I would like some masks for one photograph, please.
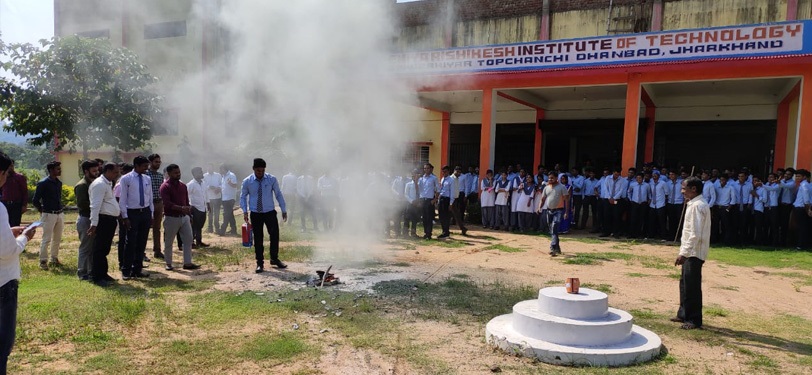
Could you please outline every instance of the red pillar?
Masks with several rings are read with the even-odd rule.
[[[536,109],[536,122],[534,142],[534,163],[532,168],[538,168],[539,165],[541,165],[542,155],[542,132],[539,126],[545,115],[544,110],[540,109]]]
[[[652,6],[651,27],[651,31],[662,31],[663,9],[663,0],[654,0]]]
[[[441,165],[437,167],[438,171],[442,166],[448,165],[449,161],[450,149],[450,114],[447,112],[442,112],[441,133]]]
[[[780,103],[778,107],[775,141],[774,152],[774,165],[776,168],[789,166],[786,158],[787,146],[787,140],[789,133],[789,115],[790,103],[797,98],[800,92],[800,82],[792,89]]]
[[[787,0],[787,11],[786,20],[788,21],[792,21],[797,20],[798,12],[798,0]]]
[[[541,19],[540,25],[539,40],[550,40],[550,0],[543,0]]]
[[[481,129],[480,152],[480,175],[484,176],[487,170],[492,168],[495,144],[495,105],[494,90],[490,88],[486,88],[483,92],[482,109],[482,122]]]
[[[799,113],[800,119],[799,123],[798,138],[797,142],[798,146],[796,157],[796,168],[803,168],[808,170],[812,168],[812,105],[807,97],[812,97],[812,74],[805,74],[802,79],[799,104],[800,108]]]
[[[621,163],[624,171],[632,167],[636,167],[637,162],[636,157],[639,126],[639,116],[641,92],[640,78],[639,74],[630,74],[627,87],[625,118],[623,140],[622,156]]]
[[[644,157],[643,162],[652,162],[654,157],[653,149],[654,147],[655,132],[656,116],[656,106],[644,88],[641,88],[641,98],[646,107],[645,115],[647,120],[645,134]]]

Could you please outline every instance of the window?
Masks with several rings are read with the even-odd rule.
[[[177,21],[147,24],[144,25],[144,39],[152,39],[176,37],[185,36],[187,32],[185,19],[182,21]]]
[[[77,36],[88,38],[97,39],[109,39],[110,37],[110,30],[108,29],[104,29],[100,30],[95,30],[76,33]]]
[[[163,112],[156,120],[153,124],[153,135],[178,135],[178,130],[179,118],[177,110],[164,110]]]
[[[424,164],[429,162],[429,146],[423,145],[410,145],[406,150],[401,160],[401,164],[405,167],[409,169],[415,168],[419,168]]]

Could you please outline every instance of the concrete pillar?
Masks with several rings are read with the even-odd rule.
[[[450,147],[450,114],[447,112],[442,112],[441,131],[441,154],[440,159],[441,161],[440,166],[435,166],[438,170],[449,163]]]
[[[800,96],[798,101],[800,107],[799,112],[797,146],[796,160],[795,162],[796,168],[812,169],[812,104],[808,98],[812,97],[812,74],[805,74],[802,79],[801,85]]]
[[[641,98],[646,107],[645,112],[645,116],[647,120],[645,131],[644,158],[643,162],[652,162],[654,157],[654,152],[653,152],[655,136],[656,112],[656,106],[648,94],[645,88],[641,88]]]
[[[794,153],[792,153],[793,156],[788,158],[788,155],[790,128],[795,128],[795,126],[790,126],[790,122],[795,118],[797,122],[797,116],[791,116],[790,111],[792,102],[798,99],[800,91],[800,83],[798,83],[785,97],[780,103],[778,107],[774,152],[774,167],[781,167],[790,166],[794,161]],[[794,150],[794,143],[791,145]]]
[[[480,175],[484,177],[486,170],[493,167],[495,151],[496,109],[496,90],[487,87],[483,92],[482,109],[481,142],[480,140]]]
[[[544,110],[540,109],[536,109],[536,122],[534,142],[534,159],[533,172],[535,172],[538,167],[542,162],[543,149],[542,136],[542,132],[540,128],[540,123],[544,117]]]
[[[627,87],[623,141],[622,155],[621,162],[623,170],[627,170],[632,167],[636,167],[637,147],[639,127],[639,118],[641,91],[640,75],[636,74],[630,74]]]

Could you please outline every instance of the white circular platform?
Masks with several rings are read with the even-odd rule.
[[[605,293],[595,290],[587,288],[580,288],[579,293],[575,294],[567,293],[565,287],[551,287],[542,289],[539,292],[538,302],[540,310],[548,314],[561,317],[573,319],[596,319],[605,316],[608,311],[608,297]]]
[[[628,312],[608,307],[608,297],[605,293],[582,287],[579,294],[568,294],[563,287],[540,289],[538,299],[519,302],[513,308],[513,313],[499,316],[491,320],[486,326],[486,336],[487,342],[509,352],[535,358],[547,363],[565,365],[588,366],[624,366],[648,361],[661,354],[662,340],[654,333],[633,324],[633,318]]]
[[[590,366],[604,366],[613,367],[630,365],[650,361],[660,354],[662,343],[659,337],[654,333],[638,326],[633,325],[629,339],[621,343],[601,346],[569,345],[561,345],[527,337],[515,331],[512,322],[513,314],[505,314],[492,319],[486,326],[486,338],[488,343],[508,352],[538,359],[546,363],[561,365]]]

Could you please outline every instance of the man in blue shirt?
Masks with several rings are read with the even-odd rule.
[[[263,225],[267,228],[270,238],[270,250],[271,264],[281,269],[288,268],[278,257],[279,249],[279,226],[274,203],[274,195],[281,209],[283,222],[287,222],[286,204],[277,179],[272,175],[265,173],[266,163],[262,158],[255,158],[253,162],[253,169],[254,173],[243,180],[240,198],[240,205],[244,213],[244,221],[253,227],[254,246],[257,265],[255,272],[260,273],[264,272],[264,249],[263,245],[264,235]]]
[[[586,229],[586,224],[590,216],[590,211],[592,218],[592,229],[589,233],[597,233],[599,229],[597,218],[598,199],[598,195],[597,191],[599,182],[595,177],[595,173],[592,167],[588,167],[584,170],[587,177],[584,181],[582,191],[582,203],[583,211],[580,215],[580,228]]]
[[[442,228],[442,232],[438,239],[447,238],[450,236],[450,226],[451,206],[457,198],[458,194],[457,189],[456,180],[450,176],[450,166],[442,166],[442,179],[440,183],[439,195],[438,212],[440,222]]]
[[[584,229],[585,226],[579,227],[580,220],[579,219],[584,193],[585,177],[580,174],[580,169],[577,167],[572,167],[569,182],[572,187],[572,196],[574,211],[572,222],[572,229]]]

